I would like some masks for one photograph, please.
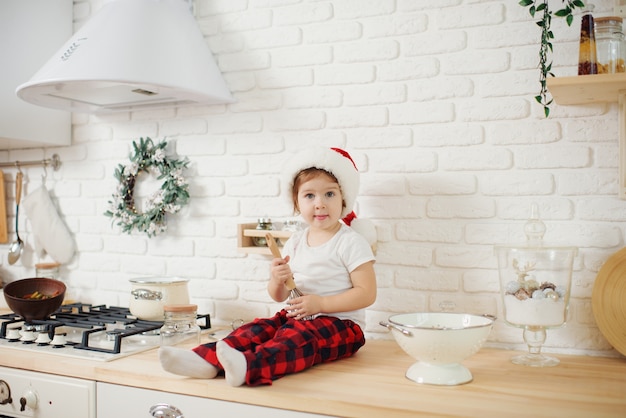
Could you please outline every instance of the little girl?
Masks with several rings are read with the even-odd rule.
[[[376,297],[376,280],[373,265],[375,261],[368,239],[348,226],[356,220],[352,210],[359,188],[359,174],[348,152],[335,148],[319,148],[302,152],[291,159],[283,171],[286,177],[285,182],[295,210],[308,225],[306,229],[293,234],[283,248],[284,258],[273,258],[271,265],[271,277],[267,287],[270,297],[277,302],[287,301],[287,306],[270,318],[259,318],[236,329],[221,341],[204,344],[190,350],[164,346],[158,352],[164,370],[181,375],[199,378],[213,378],[223,369],[227,381],[231,386],[268,384],[284,375],[301,371],[318,364],[352,356],[365,342],[362,328],[364,321],[364,309],[373,303]],[[304,296],[288,299],[290,292],[284,283],[292,276]],[[372,239],[372,231],[367,238]]]

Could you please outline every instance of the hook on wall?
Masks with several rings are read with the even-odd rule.
[[[21,167],[28,166],[33,166],[42,165],[46,171],[47,166],[51,166],[56,172],[62,163],[58,154],[53,154],[50,158],[41,160],[27,161],[16,161],[8,163],[0,163],[0,167],[10,167],[15,166],[21,173]],[[46,173],[47,176],[47,170]]]

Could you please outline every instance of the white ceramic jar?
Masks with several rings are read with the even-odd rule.
[[[180,278],[159,278],[149,277],[145,278],[130,279],[132,287],[129,308],[131,314],[142,320],[159,321],[164,321],[164,305],[182,305],[189,304],[188,280]]]

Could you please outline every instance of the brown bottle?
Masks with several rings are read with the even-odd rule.
[[[591,12],[593,10],[593,6],[588,6],[583,12],[581,23],[578,70],[578,75],[598,74],[597,67],[596,48],[594,28],[594,19]]]

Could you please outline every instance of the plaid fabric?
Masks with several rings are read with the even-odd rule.
[[[224,339],[230,346],[244,353],[247,363],[246,384],[252,386],[267,384],[285,375],[302,371],[316,364],[328,362],[351,356],[364,345],[365,339],[361,329],[355,322],[328,316],[319,316],[309,321],[299,321],[286,316],[287,310],[282,310],[273,317],[256,319],[236,329]],[[215,343],[207,343],[194,348],[195,352],[217,368],[223,370],[215,352]]]

